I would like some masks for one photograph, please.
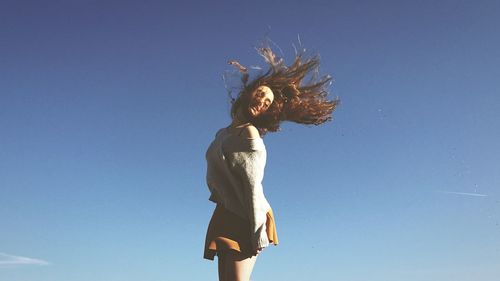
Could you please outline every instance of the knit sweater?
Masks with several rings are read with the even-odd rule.
[[[233,213],[250,222],[251,232],[251,243],[254,249],[267,247],[269,243],[266,231],[266,227],[267,213],[271,208],[264,195],[262,183],[266,159],[266,150],[262,138],[257,138],[249,139],[241,136],[229,134],[227,127],[217,131],[215,138],[206,151],[207,170],[206,179],[208,187],[211,193],[209,200],[216,203],[220,204]]]

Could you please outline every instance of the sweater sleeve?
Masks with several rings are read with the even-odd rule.
[[[233,152],[233,168],[241,181],[243,190],[242,202],[251,225],[251,232],[252,245],[254,249],[267,247],[269,243],[266,230],[267,208],[268,204],[263,192],[262,182],[264,175],[264,171],[266,160],[266,151],[265,150],[254,150],[238,152]]]

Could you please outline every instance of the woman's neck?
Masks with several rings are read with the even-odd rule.
[[[233,119],[231,125],[230,123],[230,127],[234,128],[241,127],[245,125],[250,124],[250,122],[244,121],[243,122],[244,118],[241,116],[243,115],[240,109],[239,111],[238,109],[237,113]]]

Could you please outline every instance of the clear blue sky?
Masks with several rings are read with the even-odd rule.
[[[321,73],[333,75],[332,95],[342,99],[333,121],[317,128],[285,123],[281,132],[265,136],[269,157],[263,186],[276,216],[280,245],[265,250],[257,262],[252,280],[425,281],[500,281],[500,118],[500,35],[500,1],[195,1],[24,1],[2,0],[0,10],[0,281],[105,281],[216,280],[216,263],[201,259],[205,233],[213,208],[205,182],[205,151],[217,129],[229,124],[229,106],[221,75],[230,68],[225,61],[237,58],[243,65],[264,65],[253,48],[267,35],[282,48],[286,60],[291,57],[298,35],[307,49],[322,55]]]

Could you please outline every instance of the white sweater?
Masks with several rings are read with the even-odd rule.
[[[249,139],[241,136],[233,135],[228,132],[227,128],[223,128],[218,131],[213,141],[208,148],[206,153],[207,167],[207,173],[206,178],[208,187],[211,193],[210,200],[216,203],[222,204],[225,208],[239,216],[250,221],[252,245],[254,249],[267,247],[269,243],[266,231],[266,214],[271,208],[264,195],[262,183],[266,159],[266,150],[262,138]]]

